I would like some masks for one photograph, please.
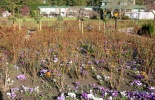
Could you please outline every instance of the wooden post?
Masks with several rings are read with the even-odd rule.
[[[39,31],[40,29],[40,21],[41,20],[37,21],[38,29]]]
[[[104,35],[105,33],[105,22],[103,22],[104,26]]]
[[[84,33],[83,28],[83,21],[81,21],[82,26],[81,24],[82,34]]]
[[[99,32],[100,30],[100,18],[99,20]]]
[[[115,30],[117,30],[117,17],[115,17]]]
[[[42,24],[40,19],[39,24],[39,30],[42,30],[42,25],[40,24]]]
[[[79,18],[79,30],[81,30],[81,20]]]
[[[19,30],[21,30],[21,24],[19,19]]]

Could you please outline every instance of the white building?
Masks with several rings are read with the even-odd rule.
[[[114,9],[117,9],[121,10],[119,9],[124,10],[125,8],[125,15],[128,16],[130,17],[128,18],[137,19],[152,19],[154,18],[154,14],[151,12],[145,12],[145,5],[135,5],[135,0],[120,0],[120,3],[117,5],[113,5],[117,8]],[[114,4],[113,3],[114,0],[102,0],[101,3],[101,8],[104,9],[110,9],[115,8],[110,4]]]
[[[4,11],[2,14],[3,17],[7,17],[11,16],[11,13],[7,12],[9,11]]]
[[[61,15],[62,17],[66,17],[70,12],[73,13],[73,12],[76,13],[74,12],[78,13],[77,10],[78,9],[83,8],[83,9],[92,11],[93,9],[93,7],[89,7],[85,6],[77,7],[63,6],[39,6],[38,8],[40,12],[40,14],[48,18],[53,17],[57,17],[55,16]]]

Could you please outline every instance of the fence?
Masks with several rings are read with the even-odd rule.
[[[43,29],[48,28],[54,31],[60,31],[58,30],[65,31],[79,31],[81,27],[81,22],[79,26],[79,21],[77,20],[64,20],[60,21],[56,20],[52,20],[50,21],[41,21],[42,30]],[[109,19],[108,21],[107,19],[105,26],[104,25],[102,20],[100,20],[100,27],[99,25],[99,21],[97,20],[87,20],[83,21],[83,26],[84,32],[89,31],[87,32],[92,31],[94,31],[95,32],[101,30],[99,31],[104,31],[104,26],[106,31],[109,30],[114,30],[115,28],[115,21],[113,19]],[[151,22],[151,20],[118,20],[117,23],[117,29],[121,28],[125,28],[130,27],[140,26],[145,23]],[[20,20],[21,29],[29,30],[30,29],[38,29],[38,23],[34,20],[30,21],[22,20],[21,22]],[[10,20],[4,19],[6,20],[0,20],[0,26],[10,26],[14,23]],[[16,25],[18,28],[19,22],[19,21],[16,21]]]

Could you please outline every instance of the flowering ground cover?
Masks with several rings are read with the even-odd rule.
[[[65,22],[63,27],[69,30],[63,31],[54,30],[52,27],[43,27],[42,31],[37,31],[25,38],[28,30],[24,30],[20,31],[6,28],[0,28],[0,59],[1,63],[0,70],[0,83],[2,94],[4,100],[11,100],[9,99],[18,100],[63,100],[150,100],[155,100],[155,77],[154,73],[155,69],[155,43],[154,38],[138,37],[135,35],[130,35],[122,33],[115,31],[108,31],[108,27],[104,34],[103,31],[91,30],[87,30],[82,35],[80,30],[74,26],[70,26],[77,23],[70,23],[72,22],[65,21]]]

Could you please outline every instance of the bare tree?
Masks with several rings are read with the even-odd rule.
[[[154,15],[154,24],[155,22],[155,0],[145,0],[146,9],[147,11],[151,11]]]

